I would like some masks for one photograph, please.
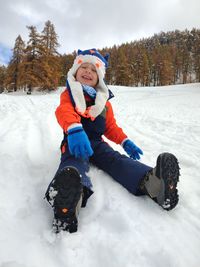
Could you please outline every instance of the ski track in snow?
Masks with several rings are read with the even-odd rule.
[[[106,174],[95,167],[91,167],[89,174],[93,183],[95,193],[90,198],[86,208],[81,209],[79,217],[79,231],[73,234],[63,233],[56,235],[51,232],[52,210],[43,198],[47,187],[58,167],[60,156],[59,148],[62,137],[62,131],[56,121],[54,113],[59,101],[59,96],[63,88],[54,93],[48,94],[35,94],[28,96],[22,93],[0,94],[0,158],[1,162],[0,173],[0,267],[39,267],[43,266],[54,267],[94,267],[102,266],[109,267],[189,267],[199,267],[200,259],[200,213],[199,209],[200,197],[200,185],[198,172],[200,168],[200,84],[148,88],[110,87],[116,97],[111,100],[118,123],[135,143],[143,149],[144,153],[141,161],[151,166],[155,165],[158,154],[167,151],[175,154],[179,160],[181,168],[181,174],[179,186],[180,201],[178,206],[170,212],[164,211],[146,196],[142,197],[135,197],[129,193]],[[123,148],[112,143],[113,147],[123,153]]]

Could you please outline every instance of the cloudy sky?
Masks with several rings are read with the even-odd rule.
[[[35,25],[40,32],[42,30],[46,21],[49,20],[54,24],[56,32],[59,36],[58,40],[60,44],[59,53],[70,53],[79,48],[84,49],[95,47],[100,48],[129,41],[137,40],[141,38],[150,36],[161,31],[192,29],[193,27],[200,28],[200,0],[104,0],[10,0],[0,0],[0,64],[4,64],[8,62],[11,54],[11,49],[13,48],[16,37],[20,34],[26,42],[28,38],[28,31],[26,26]]]

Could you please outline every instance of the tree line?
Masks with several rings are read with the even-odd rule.
[[[110,53],[109,65],[106,75],[106,80],[108,84],[128,86],[158,86],[183,83],[200,82],[200,29],[194,29],[182,31],[177,30],[169,32],[162,32],[151,37],[140,40],[123,44],[118,46],[106,47],[99,51],[103,54]],[[28,26],[29,39],[26,45],[20,35],[16,38],[13,50],[13,55],[7,67],[0,65],[0,90],[8,89],[16,91],[25,88],[29,94],[34,87],[40,90],[53,90],[60,86],[64,86],[66,81],[67,72],[71,66],[76,55],[75,50],[73,53],[61,55],[57,50],[59,46],[58,39],[58,35],[56,34],[54,25],[49,21],[47,21],[42,32],[39,34],[35,26]]]
[[[178,30],[165,33],[155,34],[153,37],[129,43],[123,44],[118,47],[115,46],[110,49],[111,58],[110,59],[110,67],[107,74],[107,80],[112,84],[134,86],[161,86],[165,85],[196,82],[200,82],[200,30],[196,29],[191,30],[179,31]]]

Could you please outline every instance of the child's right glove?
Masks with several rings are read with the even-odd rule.
[[[129,156],[135,160],[139,160],[140,159],[140,155],[143,155],[143,151],[132,142],[131,140],[127,139],[122,145],[124,149]]]
[[[93,152],[93,150],[90,144],[90,142],[87,135],[81,126],[80,126],[73,128],[68,131],[68,145],[70,153],[76,157],[77,158],[88,159],[88,157],[92,156]]]

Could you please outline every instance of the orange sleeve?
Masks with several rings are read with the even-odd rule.
[[[126,137],[127,139],[127,135],[123,132],[122,128],[121,128],[118,126],[114,117],[114,115],[111,103],[108,101],[106,104],[107,111],[106,116],[106,129],[105,134],[104,132],[105,137],[114,142],[117,144],[121,144]]]
[[[62,129],[66,132],[69,126],[72,124],[81,122],[81,118],[80,117],[76,112],[72,103],[70,97],[68,90],[65,90],[65,91],[61,93],[60,100],[60,104],[57,108],[55,112],[56,117],[58,122]]]

